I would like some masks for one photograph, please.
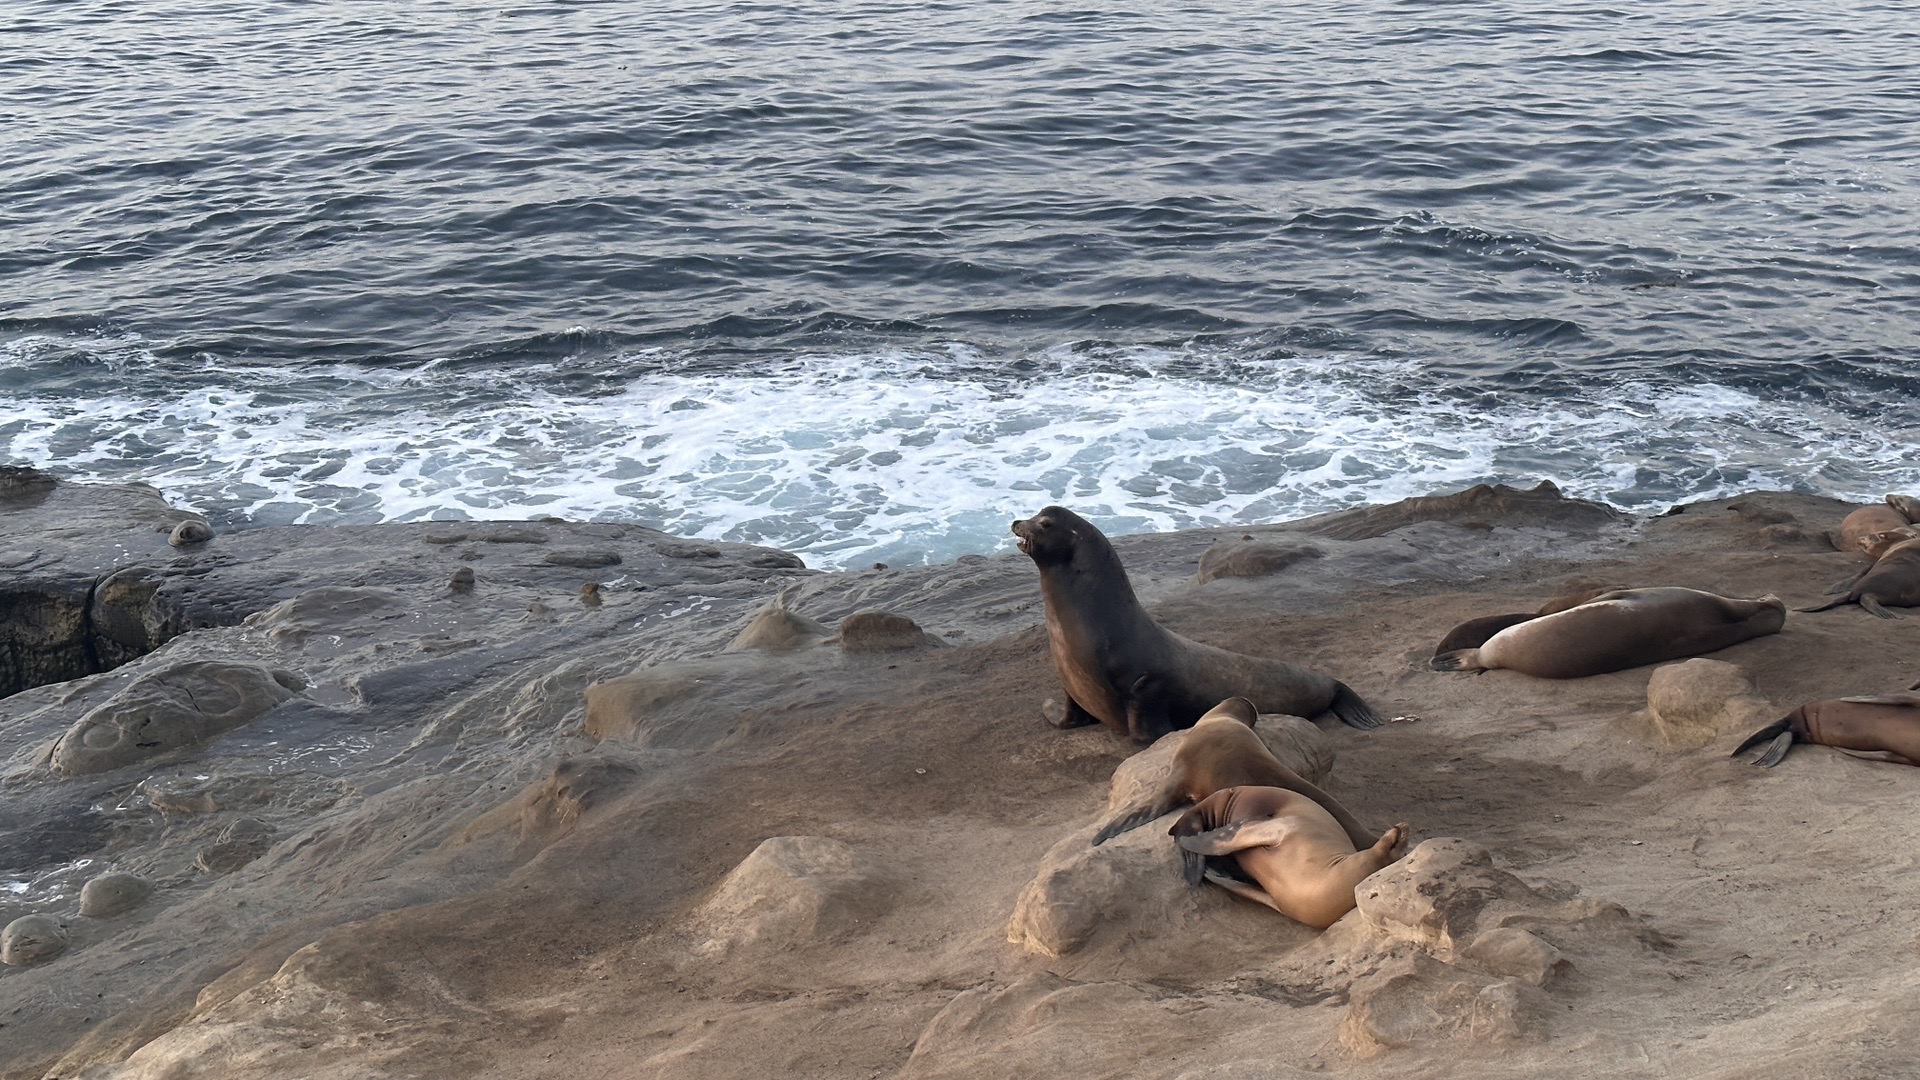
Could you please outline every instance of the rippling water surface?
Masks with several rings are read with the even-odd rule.
[[[1003,546],[1006,519],[1057,500],[1118,531],[1281,518],[1484,480],[1555,479],[1572,492],[1639,509],[1759,485],[1865,497],[1919,485],[1920,14],[1898,4],[1486,3],[1199,4],[915,3],[247,3],[12,0],[0,13],[0,458],[98,479],[147,481],[225,525],[559,513],[790,547],[817,565],[934,560]]]

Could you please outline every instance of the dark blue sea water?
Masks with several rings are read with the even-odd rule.
[[[1572,492],[1639,509],[1761,485],[1873,498],[1920,483],[1920,10],[1894,3],[1490,2],[1197,3],[591,2],[514,3],[12,0],[0,8],[0,458],[88,478],[146,481],[224,525],[559,514],[788,546],[818,565],[935,560],[1004,546],[1007,519],[1061,501],[1117,531],[1281,518],[1487,480],[1554,478]]]

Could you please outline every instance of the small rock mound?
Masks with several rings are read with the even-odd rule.
[[[635,738],[642,735],[664,710],[692,698],[702,690],[704,680],[699,672],[676,665],[658,665],[628,674],[594,682],[585,687],[585,735],[595,740]]]
[[[505,804],[481,816],[462,834],[465,841],[513,828],[523,843],[549,843],[568,832],[583,814],[631,783],[639,772],[632,764],[616,760],[581,758],[561,758],[546,775]]]
[[[351,628],[353,624],[373,614],[398,605],[401,597],[387,590],[363,587],[329,586],[310,590],[249,617],[244,621],[245,625],[266,627],[269,638],[283,644],[297,644],[316,634],[336,633]]]
[[[276,833],[272,826],[253,817],[241,817],[226,826],[216,838],[214,843],[200,851],[194,863],[195,868],[203,872],[215,874],[233,873],[257,859],[272,846]]]
[[[79,910],[81,915],[94,918],[107,918],[122,914],[139,906],[152,894],[153,886],[144,879],[130,873],[108,873],[89,880],[82,887],[79,898]]]
[[[1355,984],[1339,1030],[1341,1044],[1358,1057],[1372,1057],[1391,1049],[1452,1040],[1504,1044],[1542,1035],[1549,1007],[1543,995],[1512,980],[1490,978],[1441,962],[1421,952],[1390,960],[1382,969]]]
[[[1325,553],[1321,547],[1308,541],[1279,539],[1245,542],[1223,543],[1212,546],[1201,557],[1195,582],[1202,584],[1221,578],[1253,578],[1271,575],[1299,562],[1323,557]]]
[[[1648,715],[1661,741],[1680,749],[1695,749],[1710,744],[1720,736],[1736,731],[1744,733],[1775,718],[1781,711],[1758,694],[1750,676],[1739,665],[1705,658],[1697,658],[1656,668],[1648,685]]]
[[[702,952],[721,952],[748,946],[780,949],[845,940],[869,926],[892,907],[893,889],[877,865],[843,842],[825,837],[783,836],[764,840],[723,882],[701,910],[698,922],[709,938],[701,947]]]
[[[942,647],[947,644],[939,638],[922,630],[914,621],[906,617],[880,610],[866,610],[850,614],[840,622],[838,640],[843,653],[868,653],[898,651],[928,647]]]
[[[831,635],[831,631],[819,622],[793,611],[788,604],[796,587],[785,590],[762,608],[722,651],[731,653],[754,649],[777,652],[790,651],[815,644]]]
[[[46,915],[29,915],[12,920],[0,933],[0,964],[24,967],[43,963],[56,957],[67,949],[69,942],[68,933],[58,920]]]
[[[305,684],[297,675],[256,665],[191,660],[141,676],[102,705],[83,716],[53,746],[49,763],[55,773],[71,777],[102,773],[206,741],[249,722],[288,699]]]

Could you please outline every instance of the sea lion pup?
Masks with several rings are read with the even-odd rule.
[[[1379,727],[1379,716],[1346,685],[1318,672],[1279,660],[1240,654],[1199,643],[1165,630],[1140,606],[1116,552],[1102,532],[1069,510],[1051,505],[1031,518],[1010,525],[1021,551],[1031,557],[1040,571],[1050,653],[1068,699],[1063,728],[1101,722],[1147,743],[1171,730],[1188,727],[1223,698],[1247,696],[1260,710],[1309,717],[1330,711],[1351,727]]]
[[[1891,760],[1910,765],[1920,765],[1920,694],[1912,691],[1879,696],[1862,696],[1818,701],[1801,705],[1787,716],[1757,731],[1729,755],[1735,758],[1763,742],[1771,744],[1752,764],[1772,768],[1785,758],[1795,743],[1823,745],[1854,751],[1876,751],[1889,753]]]
[[[1611,590],[1603,587],[1587,589],[1551,598],[1533,613],[1515,613],[1480,617],[1461,624],[1449,631],[1435,647],[1434,655],[1465,649],[1478,648],[1499,631],[1544,616],[1557,613],[1585,603]]]
[[[1184,804],[1200,801],[1228,787],[1272,787],[1300,793],[1319,805],[1340,825],[1356,849],[1370,847],[1377,840],[1336,799],[1280,762],[1253,730],[1259,716],[1252,702],[1242,696],[1227,699],[1199,718],[1174,755],[1171,771],[1160,788],[1107,823],[1091,840],[1094,846],[1170,812]]]
[[[1883,620],[1903,617],[1884,609],[1883,605],[1903,607],[1920,606],[1920,538],[1897,543],[1853,580],[1837,586],[1832,591],[1844,594],[1824,604],[1796,609],[1803,612],[1818,612],[1853,602]]]
[[[1430,665],[1439,671],[1508,669],[1546,678],[1577,678],[1712,652],[1749,638],[1777,632],[1784,624],[1787,606],[1775,595],[1743,600],[1679,587],[1612,590],[1562,612],[1533,619],[1496,633],[1480,647],[1436,654]]]
[[[1209,881],[1240,897],[1263,904],[1303,924],[1324,930],[1356,906],[1355,888],[1363,879],[1399,859],[1409,826],[1397,823],[1371,845],[1358,849],[1321,805],[1298,793],[1273,787],[1251,786],[1219,790],[1189,810],[1169,830],[1182,850],[1183,872],[1189,885]],[[1226,866],[1214,861],[1231,858]]]
[[[1911,523],[1910,519],[1891,503],[1897,497],[1889,495],[1887,503],[1867,506],[1853,511],[1846,516],[1837,530],[1829,534],[1829,540],[1836,549],[1849,553],[1860,550],[1862,539],[1873,533],[1900,528]]]

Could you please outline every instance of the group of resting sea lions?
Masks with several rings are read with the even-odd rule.
[[[1353,689],[1325,674],[1284,661],[1236,653],[1190,640],[1161,627],[1139,604],[1114,548],[1098,528],[1057,505],[1011,525],[1019,546],[1040,570],[1050,653],[1068,702],[1060,728],[1100,723],[1143,744],[1188,727],[1163,785],[1098,829],[1094,845],[1188,805],[1171,829],[1189,885],[1209,882],[1321,930],[1355,907],[1354,886],[1401,856],[1409,827],[1402,822],[1375,836],[1333,797],[1276,759],[1253,729],[1263,711],[1311,718],[1328,712],[1355,729],[1377,728],[1383,721]],[[1708,653],[1782,629],[1788,608],[1776,595],[1744,600],[1677,586],[1599,590],[1557,598],[1534,612],[1477,617],[1447,633],[1430,663],[1440,671],[1512,670],[1544,678],[1576,678]],[[1908,692],[1810,702],[1750,737],[1733,754],[1769,743],[1757,765],[1777,765],[1796,741],[1884,754],[1894,761],[1920,764],[1920,686]],[[1832,537],[1837,548],[1864,551],[1874,561],[1830,593],[1841,598],[1799,611],[1819,611],[1852,602],[1881,618],[1897,618],[1885,606],[1920,606],[1920,499],[1889,494],[1885,504],[1854,512]]]

